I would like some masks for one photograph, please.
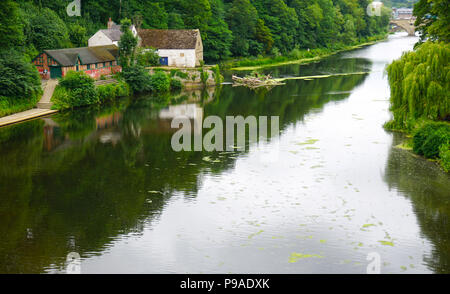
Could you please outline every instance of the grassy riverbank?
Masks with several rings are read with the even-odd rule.
[[[6,97],[0,97],[0,117],[8,116],[9,115],[20,112],[28,110],[33,108],[39,100],[39,96],[32,96],[31,99],[18,99],[20,98],[13,99]]]
[[[356,44],[350,45],[344,45],[338,44],[333,47],[335,48],[319,48],[308,50],[293,49],[288,55],[286,55],[263,57],[247,58],[225,62],[220,65],[223,69],[242,71],[258,70],[263,68],[294,64],[301,64],[313,62],[340,52],[352,50],[374,44],[387,38],[388,34],[383,34],[368,38]]]

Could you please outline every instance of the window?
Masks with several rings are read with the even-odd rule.
[[[89,63],[87,66],[87,70],[90,70],[91,69],[91,65]]]

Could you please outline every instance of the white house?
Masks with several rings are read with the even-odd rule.
[[[192,68],[200,65],[203,60],[203,45],[200,32],[199,30],[169,30],[147,29],[142,29],[137,32],[140,38],[140,47],[151,47],[157,50],[162,65],[178,67],[187,67]]]
[[[114,45],[118,46],[120,38],[123,34],[120,29],[120,25],[115,24],[110,17],[108,24],[107,29],[100,30],[95,34],[88,40],[88,46],[91,47],[97,46]],[[133,24],[130,28],[135,38],[138,34],[136,28]]]

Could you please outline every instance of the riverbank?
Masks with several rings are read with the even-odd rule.
[[[383,35],[374,37],[373,40],[368,41],[357,44],[336,49],[320,48],[309,50],[301,50],[295,49],[287,56],[268,57],[237,60],[222,63],[220,66],[224,69],[238,71],[248,71],[257,70],[265,68],[296,64],[304,64],[314,62],[341,52],[353,50],[365,47],[387,39],[388,35],[387,33]]]

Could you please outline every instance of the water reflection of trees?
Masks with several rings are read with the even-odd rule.
[[[141,232],[144,225],[158,218],[170,197],[176,194],[194,197],[200,187],[203,173],[220,173],[234,166],[236,154],[226,154],[198,152],[173,152],[171,146],[172,131],[161,131],[161,121],[157,113],[167,105],[168,99],[157,100],[141,97],[130,102],[126,101],[108,107],[84,109],[56,115],[51,118],[53,122],[37,120],[0,130],[0,256],[0,273],[35,273],[42,272],[51,265],[63,265],[67,254],[73,251],[79,252],[82,257],[101,253],[114,239],[127,234]],[[224,87],[219,94],[209,93],[198,94],[194,97],[177,97],[181,101],[197,100],[204,104],[205,115],[268,115],[279,115],[282,128],[288,124],[300,120],[313,108],[319,108],[329,101],[343,99],[349,95],[327,95],[332,91],[350,91],[364,80],[365,76],[350,76],[310,81],[294,81],[265,93],[254,93],[242,88]],[[206,155],[218,158],[220,162],[213,163],[202,160]],[[44,136],[52,136],[53,142]]]
[[[441,170],[436,164],[429,162],[406,151],[398,149],[391,149],[386,167],[385,176],[385,180],[388,184],[390,188],[394,188],[400,191],[404,195],[411,200],[421,231],[432,244],[434,248],[433,249],[430,256],[425,256],[424,260],[428,267],[436,273],[450,273],[450,232],[449,228],[450,218],[450,200],[448,192],[450,184],[450,176]],[[394,146],[401,143],[405,138],[399,134],[394,134]]]

